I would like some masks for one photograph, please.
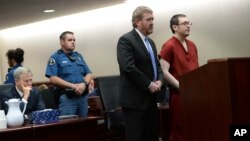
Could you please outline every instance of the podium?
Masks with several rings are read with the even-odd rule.
[[[236,58],[214,59],[208,60],[208,63],[184,75],[180,79],[181,108],[182,109],[181,113],[182,121],[183,141],[229,141],[230,134],[229,133],[230,125],[241,125],[250,124],[250,88],[250,65],[250,57],[246,57],[244,58]]]

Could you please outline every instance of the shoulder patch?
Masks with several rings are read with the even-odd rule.
[[[48,62],[49,65],[54,65],[56,62],[54,58],[50,58]]]

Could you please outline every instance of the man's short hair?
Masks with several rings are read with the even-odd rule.
[[[59,38],[60,40],[64,40],[67,33],[68,34],[74,34],[74,33],[70,31],[66,31],[62,33],[61,34]]]
[[[32,74],[30,75],[33,75],[30,69],[23,67],[19,67],[14,71],[14,75],[13,73],[15,80],[19,80],[21,75],[23,74],[30,73]]]
[[[153,13],[153,10],[150,8],[146,6],[141,6],[137,7],[133,12],[132,19],[132,24],[135,29],[136,27],[136,20],[141,20],[143,18],[143,14],[146,13]]]
[[[182,14],[177,14],[173,16],[170,21],[170,26],[172,33],[176,33],[175,32],[172,26],[175,25],[179,25],[179,17],[186,17],[186,15]]]

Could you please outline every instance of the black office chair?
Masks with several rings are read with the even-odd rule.
[[[0,86],[0,96],[3,92],[4,94],[4,91],[12,87],[14,85],[12,84],[3,84],[1,85]],[[0,105],[0,109],[3,109],[1,107],[1,103]]]
[[[8,89],[14,85],[12,84],[1,84],[0,87],[0,94],[4,91]]]
[[[99,77],[98,80],[98,92],[100,96],[103,106],[105,118],[105,123],[108,130],[119,132],[121,139],[118,140],[122,140],[125,138],[121,136],[123,136],[125,131],[124,120],[124,119],[119,103],[119,89],[120,77],[118,76],[106,76],[102,77]]]
[[[56,109],[58,108],[58,104],[56,103],[56,99],[54,94],[53,93],[53,87],[51,88],[45,89],[40,91],[40,93],[43,99],[46,109]]]

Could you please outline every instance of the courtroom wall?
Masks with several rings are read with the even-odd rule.
[[[76,41],[76,50],[83,54],[85,59],[95,76],[101,76],[119,74],[119,71],[116,56],[116,47],[119,37],[132,29],[131,18],[132,12],[137,5],[122,4],[106,8],[86,12],[64,17],[67,21],[60,18],[44,21],[38,24],[25,25],[22,29],[15,28],[7,32],[0,31],[1,50],[0,61],[0,66],[1,78],[0,82],[4,81],[8,66],[5,54],[8,49],[20,47],[25,50],[25,55],[24,66],[31,68],[34,74],[34,81],[42,81],[47,80],[44,75],[47,62],[50,55],[55,51],[60,48],[59,41],[59,34],[66,30],[70,30],[75,33]],[[250,1],[244,0],[210,0],[196,1],[177,0],[175,1],[163,1],[156,4],[144,4],[154,9],[154,32],[150,37],[154,39],[159,53],[164,42],[173,35],[169,27],[169,21],[173,14],[182,13],[187,15],[190,20],[193,24],[191,28],[191,34],[188,38],[192,40],[196,43],[198,49],[200,65],[204,65],[208,59],[226,57],[241,57],[250,55],[250,42],[249,38],[250,28],[249,29],[250,19],[248,15],[250,12]],[[108,10],[112,8],[112,11]]]
[[[2,58],[4,58],[2,56],[4,55],[3,48],[3,41],[0,35],[0,82],[1,84],[2,81],[1,80],[3,80],[2,77],[3,71],[2,73],[3,68],[2,70],[3,65],[2,64],[4,63]]]

